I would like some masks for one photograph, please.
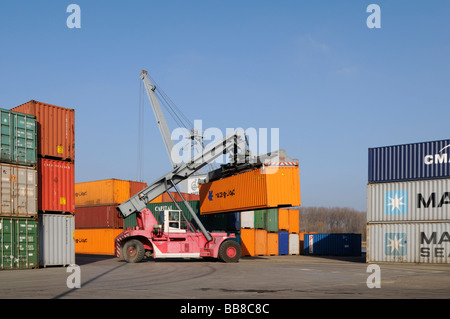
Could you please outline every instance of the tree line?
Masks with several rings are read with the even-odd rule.
[[[360,233],[363,241],[365,241],[366,235],[366,212],[357,211],[351,208],[343,207],[299,207],[299,221],[300,231],[307,232],[330,233]]]

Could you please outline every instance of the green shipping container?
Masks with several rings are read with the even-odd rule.
[[[266,229],[267,225],[267,214],[268,210],[266,209],[260,209],[254,211],[254,228],[257,229]]]
[[[12,218],[0,217],[0,269],[23,269],[38,268],[38,223],[35,219],[29,218]]]
[[[270,232],[278,232],[278,208],[269,208],[271,209],[267,209],[267,231]]]
[[[37,164],[37,126],[36,117],[31,115],[0,109],[0,139],[1,143],[0,160],[7,163],[33,166]]]

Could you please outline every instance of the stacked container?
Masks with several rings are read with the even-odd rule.
[[[241,235],[242,256],[263,256],[286,255],[300,255],[299,218],[299,210],[291,208],[270,208],[268,209],[262,209],[251,211],[244,211],[240,213],[241,227],[240,231]]]
[[[369,149],[369,171],[367,191],[367,262],[403,262],[426,263],[448,263],[450,259],[450,200],[450,140],[435,141],[375,148]]]
[[[240,213],[240,229],[235,232],[239,234],[243,256],[261,256],[285,254],[296,255],[300,253],[298,232],[299,226],[299,210],[281,209],[283,207],[301,206],[298,159],[294,161],[270,163],[260,168],[217,180],[204,184],[200,184],[200,211],[203,216]]]
[[[24,114],[3,109],[0,109],[0,165],[1,173],[0,184],[1,188],[0,197],[1,202],[0,219],[0,269],[16,269],[37,268],[39,263],[37,210],[38,199],[37,155],[37,125],[35,116]]]
[[[114,179],[101,180],[79,183],[75,183],[75,213],[76,217],[75,230],[75,252],[81,254],[114,255],[114,238],[123,231],[124,224],[124,220],[118,217],[116,207],[146,187],[147,183],[133,181]],[[161,196],[154,201],[161,201]]]
[[[67,265],[75,263],[74,242],[73,238],[75,205],[74,204],[74,172],[75,150],[75,110],[32,100],[11,110],[32,116],[36,119],[37,147],[37,178],[38,184],[37,203],[39,238],[39,265],[45,267],[51,265]]]

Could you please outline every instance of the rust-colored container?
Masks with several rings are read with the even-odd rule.
[[[272,233],[267,233],[267,250],[266,255],[273,256],[279,255],[278,254],[279,248],[279,244],[278,237],[279,237],[278,233],[274,233],[270,232]]]
[[[265,256],[267,253],[267,230],[259,229],[255,229],[255,255],[258,256]]]
[[[272,167],[270,166],[263,169],[257,169],[200,185],[200,210],[201,214],[217,213],[235,211],[240,211],[283,206],[300,206],[300,191],[299,166],[283,167]]]
[[[246,229],[241,229],[241,244],[242,256],[255,256],[255,229],[251,229],[245,228]]]
[[[198,194],[181,193],[183,197],[186,201],[196,201],[200,198]],[[172,202],[172,199],[171,199],[169,194],[167,192],[162,194],[162,202]],[[180,196],[177,192],[170,192],[177,202],[182,200]]]
[[[28,114],[36,116],[37,126],[38,151],[38,156],[71,161],[75,161],[75,110],[32,100],[28,102],[12,109],[12,111]]]
[[[75,229],[75,254],[87,254],[110,255],[114,255],[114,240],[116,236],[120,234],[124,230],[120,229],[113,229],[110,228],[106,229]]]
[[[107,228],[123,228],[123,218],[119,218],[117,214],[116,205],[106,205],[104,206],[78,207],[75,207],[75,228],[80,229]]]
[[[73,214],[75,212],[74,177],[74,164],[65,161],[42,158],[38,160],[38,211],[43,212],[56,212],[69,213]]]
[[[78,207],[97,206],[121,204],[132,196],[136,194],[147,186],[147,184],[142,182],[131,181],[115,179],[108,179],[106,180],[102,180],[78,183],[75,184],[75,206]]]
[[[299,210],[291,209],[289,209],[289,215],[288,213],[289,219],[289,233],[299,233]]]
[[[281,207],[278,211],[278,230],[284,231],[288,231],[289,229],[289,210],[287,209],[281,209]]]

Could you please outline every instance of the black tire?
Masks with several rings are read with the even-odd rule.
[[[227,240],[223,242],[219,248],[218,255],[219,260],[220,260],[226,263],[234,263],[238,262],[241,256],[241,247],[236,241],[232,240]]]
[[[131,239],[125,243],[122,249],[123,257],[124,260],[130,263],[136,263],[141,262],[145,255],[145,250],[144,245],[140,241],[135,239]]]

